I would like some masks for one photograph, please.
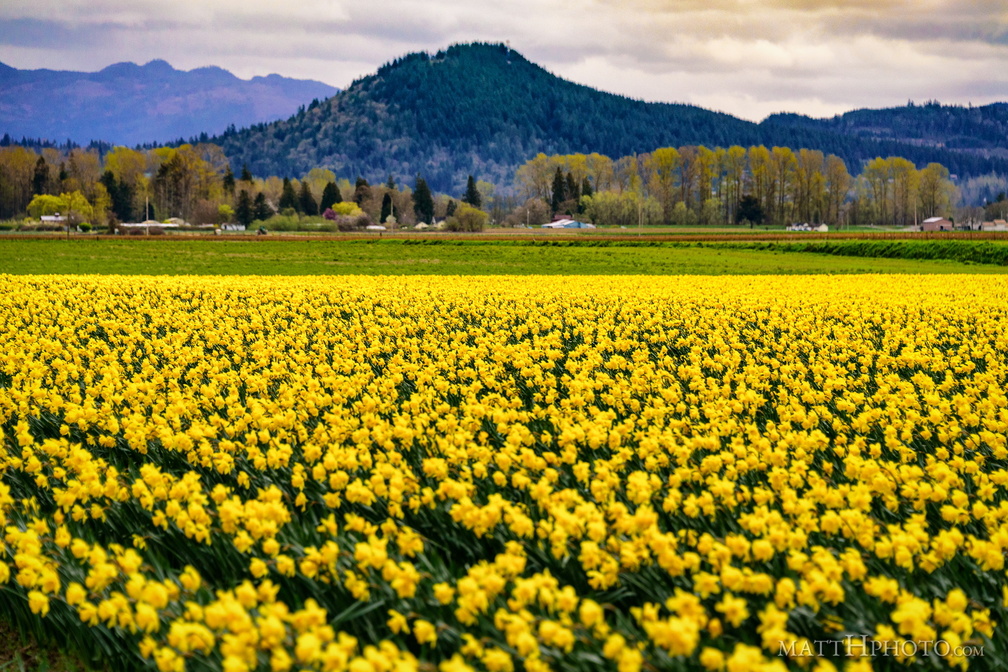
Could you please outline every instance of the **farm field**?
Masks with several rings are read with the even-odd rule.
[[[79,658],[122,670],[489,670],[867,670],[1008,668],[1008,584],[1004,563],[1008,537],[1008,278],[987,275],[803,277],[785,276],[547,276],[135,277],[0,275],[0,615],[40,641],[64,641]]]
[[[687,243],[657,242],[641,245],[634,242],[557,239],[536,242],[490,240],[482,237],[466,240],[344,240],[323,238],[295,240],[106,239],[32,239],[0,238],[0,273],[24,274],[255,275],[530,275],[678,275],[908,273],[1004,273],[1008,259],[1008,243],[965,240],[910,241],[866,241]]]

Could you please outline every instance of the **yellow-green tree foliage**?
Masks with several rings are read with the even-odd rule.
[[[626,225],[644,220],[650,223],[723,225],[733,223],[742,197],[749,194],[758,202],[767,223],[779,226],[797,222],[838,226],[849,220],[850,210],[857,210],[858,219],[881,225],[908,226],[934,215],[950,216],[958,196],[946,168],[936,163],[919,170],[909,161],[901,157],[877,158],[867,163],[859,177],[853,177],[841,157],[803,148],[796,151],[787,147],[727,147],[682,146],[658,148],[649,153],[619,157],[615,160],[599,154],[548,155],[541,153],[518,168],[514,180],[523,197],[550,201],[552,180],[557,170],[588,180],[595,194],[583,203],[587,216],[597,223]],[[638,214],[637,201],[625,194],[636,194],[646,215]],[[658,217],[651,216],[652,203],[658,207]]]

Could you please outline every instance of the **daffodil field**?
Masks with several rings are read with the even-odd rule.
[[[0,276],[0,617],[115,669],[427,671],[775,670],[1005,669],[1008,664],[1008,576],[1008,280],[1001,276],[710,277],[252,277]]]

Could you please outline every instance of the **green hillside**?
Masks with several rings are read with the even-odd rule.
[[[246,163],[255,174],[300,175],[319,165],[351,178],[360,175],[377,182],[390,174],[401,180],[422,174],[436,191],[460,192],[469,174],[500,184],[510,184],[516,167],[538,153],[557,154],[598,152],[614,158],[664,147],[697,144],[716,146],[763,144],[816,149],[842,157],[855,172],[862,162],[878,156],[901,155],[921,165],[936,160],[961,175],[1008,171],[1008,161],[853,134],[818,123],[753,123],[690,105],[649,103],[599,91],[558,78],[502,44],[456,45],[436,54],[414,53],[387,64],[334,97],[313,104],[287,120],[229,132],[210,140],[222,145],[236,170]]]

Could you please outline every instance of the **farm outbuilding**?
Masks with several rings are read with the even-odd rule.
[[[932,217],[921,221],[921,231],[951,231],[954,227],[953,222],[943,217]]]
[[[542,225],[542,228],[560,229],[596,228],[593,224],[570,219],[559,219],[552,222]]]

